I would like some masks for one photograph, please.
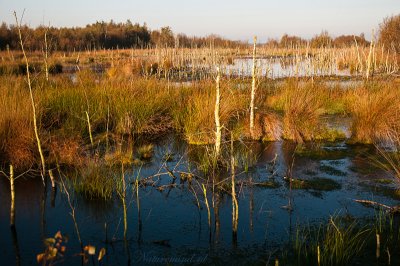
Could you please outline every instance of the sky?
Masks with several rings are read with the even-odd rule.
[[[236,0],[107,0],[69,0],[65,1],[49,0],[0,0],[0,20],[10,24],[14,24],[13,10],[20,16],[25,9],[23,22],[34,28],[41,24],[55,26],[83,26],[99,21],[106,21],[125,22],[128,18],[134,23],[146,23],[149,28],[156,29],[165,26],[170,26],[175,33],[184,33],[190,36],[203,36],[211,34],[217,34],[228,39],[250,41],[255,34],[261,41],[265,41],[269,38],[280,38],[283,34],[296,35],[305,38],[310,38],[326,29],[332,37],[344,34],[354,34],[358,35],[362,33],[369,39],[373,29],[378,30],[380,24],[385,17],[400,14],[400,0]]]

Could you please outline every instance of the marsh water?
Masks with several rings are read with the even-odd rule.
[[[117,195],[111,200],[91,200],[70,190],[72,203],[76,212],[76,218],[84,245],[92,245],[99,249],[104,247],[107,251],[101,265],[158,265],[201,265],[230,263],[234,265],[249,264],[272,265],[276,257],[281,257],[285,249],[292,244],[297,229],[302,226],[324,224],[331,216],[346,216],[367,220],[375,217],[379,211],[354,201],[356,199],[371,200],[390,205],[396,205],[400,199],[396,184],[386,181],[389,177],[386,172],[373,163],[374,147],[349,145],[344,142],[304,144],[301,148],[291,142],[251,143],[234,143],[234,156],[239,161],[236,173],[236,189],[239,207],[237,240],[232,235],[232,198],[227,187],[222,184],[230,177],[230,172],[222,170],[219,174],[213,175],[200,171],[207,148],[187,145],[176,136],[168,136],[154,144],[153,157],[142,164],[125,169],[125,177],[129,185],[138,178],[143,181],[138,193],[140,205],[132,184],[127,191],[127,241],[123,241],[123,213],[121,201]],[[8,179],[0,178],[0,247],[1,265],[36,265],[36,255],[44,251],[43,239],[53,237],[57,230],[68,236],[66,255],[60,262],[66,265],[81,265],[80,248],[66,195],[62,190],[52,191],[49,185],[45,192],[40,178],[20,177],[16,184],[16,231],[10,230],[9,221],[10,192]],[[308,180],[318,180],[315,185],[297,189],[290,189],[287,180],[288,175],[295,179]],[[201,184],[221,184],[220,189],[213,191],[208,185],[207,196],[211,211],[211,227],[208,226],[208,216]],[[165,169],[182,173],[191,172],[194,176],[192,181],[183,180],[183,174],[169,175]],[[399,251],[392,251],[392,262],[396,263]],[[166,172],[148,179],[152,175]]]
[[[339,69],[334,61],[328,64],[326,64],[310,58],[297,59],[294,57],[283,57],[281,58],[260,58],[256,60],[256,69],[257,75],[273,79],[277,79],[291,77],[300,77],[323,76],[332,76],[347,77],[351,76],[349,69]],[[233,60],[232,64],[225,66],[225,74],[235,76],[248,77],[252,75],[253,59],[249,58],[238,58]]]
[[[267,57],[257,58],[255,62],[256,66],[256,73],[257,77],[263,77],[271,79],[282,79],[292,77],[331,77],[346,78],[357,77],[357,73],[350,73],[350,69],[339,69],[337,63],[334,61],[328,63],[323,61],[323,58],[312,58],[314,57],[298,58],[291,56],[287,57]],[[161,78],[169,75],[169,79],[186,82],[211,76],[215,74],[215,64],[210,64],[199,63],[197,64],[189,64],[185,66],[180,66],[179,69],[171,69],[166,74],[162,68],[156,70]],[[225,62],[221,62],[220,67],[223,74],[230,78],[247,78],[252,76],[253,58],[240,58],[235,58],[229,63]],[[91,64],[82,66],[72,65],[64,66],[63,72],[70,74],[71,80],[75,83],[78,81],[75,73],[84,69],[90,69],[93,73],[101,74],[111,67],[111,65],[105,64]],[[143,68],[145,73],[147,70]]]

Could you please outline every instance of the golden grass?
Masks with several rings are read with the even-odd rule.
[[[76,73],[76,83],[66,75],[52,75],[49,83],[44,82],[43,72],[35,76],[34,91],[38,104],[38,111],[44,148],[47,154],[69,163],[89,147],[90,132],[94,140],[93,149],[111,139],[126,135],[137,137],[159,136],[172,130],[181,133],[186,141],[192,144],[214,144],[215,133],[214,111],[215,97],[215,83],[210,73],[186,84],[177,84],[170,81],[166,73],[188,67],[195,71],[214,66],[223,59],[249,54],[251,49],[232,50],[194,49],[151,49],[147,50],[128,50],[86,52],[79,54],[82,70]],[[320,115],[350,113],[354,120],[352,131],[354,141],[371,142],[375,139],[384,137],[387,128],[391,129],[397,122],[393,120],[393,114],[398,108],[398,84],[385,85],[374,83],[367,88],[345,89],[339,86],[334,88],[320,82],[307,82],[290,79],[282,83],[260,79],[257,93],[256,138],[270,141],[284,138],[300,142],[324,138],[326,131],[320,123]],[[28,95],[23,77],[3,73],[0,77],[0,142],[1,160],[18,164],[31,164],[36,161]],[[223,79],[221,83],[221,119],[224,135],[233,132],[235,138],[248,137],[246,122],[251,88],[249,79]],[[276,49],[270,50],[260,47],[259,55],[309,55],[316,58],[323,56],[328,62],[337,62],[345,67],[358,64],[357,49],[312,49],[308,51],[302,48],[288,50]],[[78,57],[78,53],[60,54],[55,53],[50,60],[64,65],[73,64]],[[102,64],[111,67],[104,73],[95,73],[88,68],[91,64]],[[383,67],[387,52],[376,53],[376,69]],[[1,52],[6,64],[18,64],[19,54],[13,52],[15,60]],[[196,74],[182,72],[178,75],[184,79]],[[33,54],[33,61],[40,65],[40,54]],[[89,133],[86,112],[89,116],[91,129]],[[393,62],[385,62],[388,67],[395,67]],[[156,65],[158,71],[152,71]]]
[[[2,160],[13,164],[16,169],[23,169],[30,166],[35,163],[35,146],[32,122],[32,118],[28,91],[23,78],[1,77],[0,82],[0,151]]]
[[[214,119],[215,97],[215,85],[211,82],[204,82],[200,84],[182,92],[176,100],[177,105],[173,111],[173,115],[176,126],[184,135],[185,139],[191,144],[210,144],[215,142],[215,123]],[[246,92],[232,89],[230,88],[229,84],[223,83],[221,85],[221,98],[220,115],[221,125],[227,128],[232,120],[245,110],[247,106],[247,97]]]
[[[285,96],[285,100],[283,108],[284,113],[283,122],[283,135],[285,139],[289,139],[298,142],[313,140],[315,136],[321,127],[320,115],[323,113],[323,103],[319,94],[317,93],[322,90],[316,90],[312,84],[308,84],[305,86],[298,86],[298,84],[290,84],[285,90],[284,94]]]
[[[349,93],[347,100],[348,109],[352,115],[353,121],[351,130],[352,134],[352,140],[356,142],[369,143],[388,140],[387,132],[396,131],[400,128],[400,119],[398,114],[400,109],[400,91],[398,86],[390,84],[383,85],[371,84],[371,85],[361,87]]]

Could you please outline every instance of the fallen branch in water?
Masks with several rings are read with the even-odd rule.
[[[378,202],[367,200],[353,200],[356,202],[367,205],[377,206],[382,207],[388,210],[386,211],[393,214],[396,213],[400,213],[400,206],[389,206]]]

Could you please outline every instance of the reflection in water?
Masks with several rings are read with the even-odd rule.
[[[28,264],[35,264],[35,254],[42,250],[42,238],[60,230],[71,237],[68,243],[68,256],[79,253],[81,249],[79,245],[75,222],[79,223],[78,235],[84,243],[93,245],[98,250],[106,244],[108,265],[139,264],[136,251],[160,257],[189,257],[194,254],[210,257],[208,262],[233,262],[241,255],[253,263],[263,255],[277,254],[279,250],[291,244],[288,239],[294,236],[296,225],[304,223],[319,223],[343,208],[343,203],[350,214],[355,217],[374,217],[374,211],[353,202],[352,198],[372,199],[391,206],[398,201],[365,186],[365,181],[372,182],[371,177],[382,175],[383,171],[373,168],[374,175],[364,169],[369,165],[367,156],[360,155],[369,151],[364,147],[348,146],[344,143],[322,144],[311,147],[304,145],[301,150],[292,142],[250,143],[234,143],[234,156],[227,156],[227,161],[233,157],[237,161],[248,162],[248,170],[244,171],[244,163],[236,165],[236,171],[224,170],[213,176],[203,174],[192,166],[198,165],[199,155],[195,154],[204,152],[204,147],[198,148],[191,146],[192,155],[188,154],[189,148],[182,141],[178,144],[171,140],[155,146],[155,156],[152,161],[143,165],[139,176],[136,168],[126,171],[127,184],[132,184],[132,189],[127,189],[127,219],[129,223],[127,230],[127,241],[118,241],[122,236],[122,226],[119,222],[123,211],[119,197],[109,201],[90,201],[79,195],[62,193],[57,196],[57,190],[43,191],[41,180],[25,179],[17,182],[18,238],[16,232],[10,232],[8,222],[9,208],[0,208],[0,253],[4,258],[4,265],[9,265],[22,260]],[[187,172],[190,165],[195,174],[192,181],[174,180],[170,175],[160,176],[159,184],[170,188],[160,191],[150,186],[146,187],[135,182],[138,175],[140,179],[157,173],[166,150],[175,155],[172,161],[167,162],[168,168]],[[314,188],[292,189],[285,176],[296,179],[329,178],[341,184],[337,189],[326,191]],[[213,230],[201,230],[207,223],[207,209],[202,207],[201,184],[208,179],[214,184],[208,187],[213,223]],[[10,184],[3,177],[0,181],[0,206],[10,206]],[[296,208],[289,212],[281,207],[288,204],[288,195],[290,200],[296,198]],[[65,182],[66,189],[59,186],[60,191],[72,191],[71,183]],[[169,246],[157,244],[157,240],[168,240]],[[236,194],[240,213],[232,198]],[[75,218],[71,219],[70,213],[76,208]],[[47,193],[51,194],[51,200],[46,200]],[[266,186],[252,185],[253,181]],[[391,185],[378,184],[390,189]],[[247,159],[238,160],[240,154]],[[234,208],[239,212],[236,218]],[[394,259],[399,254],[392,254]],[[175,179],[181,178],[178,174]]]
[[[57,186],[53,187],[51,189],[51,207],[54,208],[55,208],[55,204],[57,193]]]
[[[231,134],[231,166],[230,164],[231,170],[231,185],[232,193],[231,191],[232,201],[232,239],[233,247],[237,247],[237,232],[238,228],[239,210],[236,191],[236,187],[235,174],[236,176],[235,168],[235,164],[236,164],[234,155],[234,151],[233,138]]]
[[[295,162],[295,152],[298,146],[298,144],[293,142],[285,142],[283,146],[282,147],[282,152],[284,160],[286,167],[286,175],[284,178],[289,184],[288,199],[288,203],[284,208],[288,210],[290,219],[289,228],[291,232],[291,214],[294,208],[294,201],[292,187],[294,179],[293,171]]]
[[[214,227],[215,225],[214,232],[214,243],[217,244],[219,243],[220,231],[220,214],[221,196],[221,192],[218,190],[213,193],[214,201],[213,199],[214,206],[213,204],[214,214]]]
[[[139,245],[141,244],[143,240],[142,239],[142,230],[143,232],[142,220],[140,204],[139,191],[139,180],[137,177],[135,182],[136,198],[137,207],[138,219],[138,236],[137,241]]]
[[[319,64],[318,61],[312,58],[302,58],[288,57],[283,59],[269,58],[261,58],[256,60],[257,68],[260,76],[264,76],[273,79],[292,77],[306,77],[334,75],[343,77],[347,76],[351,76],[349,70],[339,70],[335,61],[333,61],[329,64]],[[234,60],[234,64],[225,66],[222,70],[227,75],[232,76],[251,77],[252,69],[253,60],[249,58],[238,58]]]
[[[249,218],[250,232],[253,233],[253,220],[254,204],[254,196],[253,191],[254,190],[250,189],[250,194],[249,207],[250,211],[249,214]]]
[[[19,244],[17,234],[16,226],[15,225],[10,227],[13,242],[13,246],[15,254],[15,258],[16,264],[17,266],[21,265],[21,258]]]
[[[48,178],[45,178],[44,183],[43,190],[42,194],[40,207],[41,213],[41,237],[43,241],[47,238],[46,225],[46,206],[47,194],[48,182]]]

